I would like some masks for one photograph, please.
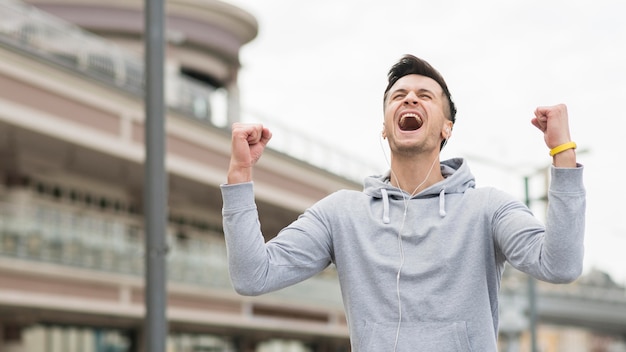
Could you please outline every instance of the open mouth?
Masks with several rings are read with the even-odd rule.
[[[401,116],[398,125],[401,131],[413,131],[418,129],[422,126],[423,122],[421,118],[416,114],[412,113],[408,113]]]

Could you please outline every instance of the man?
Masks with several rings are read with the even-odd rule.
[[[227,184],[222,185],[224,226],[232,281],[237,292],[246,295],[258,295],[294,284],[318,273],[332,263],[336,265],[351,336],[352,352],[406,351],[495,351],[498,328],[498,290],[505,261],[538,279],[554,283],[566,283],[575,280],[582,271],[585,201],[585,193],[582,183],[582,166],[576,163],[575,144],[571,143],[566,106],[538,107],[531,122],[542,132],[553,161],[546,225],[541,224],[524,205],[511,196],[493,188],[477,188],[465,160],[455,159],[440,162],[439,153],[451,134],[456,112],[448,87],[439,73],[426,62],[406,54],[389,72],[389,83],[384,95],[384,125],[382,136],[387,139],[391,150],[390,170],[386,175],[366,178],[363,192],[340,190],[318,202],[266,245],[260,232],[253,192],[252,169],[271,137],[270,131],[261,125],[234,124],[232,131],[232,152]]]

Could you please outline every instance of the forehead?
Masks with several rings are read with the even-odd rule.
[[[424,76],[415,74],[410,74],[399,78],[389,90],[391,92],[399,90],[415,91],[416,90],[428,90],[435,93],[443,94],[443,90],[441,86],[433,79],[429,77]]]

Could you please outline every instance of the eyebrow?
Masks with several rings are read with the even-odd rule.
[[[412,90],[411,89],[403,88],[399,88],[397,89],[390,92],[389,91],[390,95],[393,95],[397,93],[407,93]],[[417,90],[417,93],[429,93],[436,97],[437,94],[435,92],[429,89],[425,88],[421,88]]]

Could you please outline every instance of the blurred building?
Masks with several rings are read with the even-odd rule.
[[[536,350],[532,349],[529,318],[528,280],[526,275],[510,267],[504,271],[500,294],[500,321],[499,352],[626,352],[626,288],[614,282],[606,273],[593,269],[573,283],[566,285],[557,285],[540,282],[536,282],[536,314],[537,318],[536,339]]]
[[[143,352],[144,283],[143,174],[144,143],[143,0],[32,0],[26,1],[0,0],[0,352]],[[254,18],[244,10],[216,0],[169,0],[167,6],[167,52],[166,65],[168,206],[168,351],[309,352],[349,351],[348,334],[336,275],[332,268],[307,281],[279,292],[252,298],[236,295],[229,282],[222,229],[219,184],[225,181],[230,149],[229,123],[241,119],[237,81],[240,48],[255,38],[259,26]],[[255,190],[264,234],[273,234],[296,218],[308,206],[339,188],[360,189],[363,163],[349,156],[342,156],[314,142],[299,150],[316,156],[297,154],[295,145],[272,143],[274,149],[266,151],[255,172]],[[623,287],[596,278],[569,286],[539,286],[540,351],[624,351],[626,295]],[[514,271],[509,271],[503,282],[501,351],[528,351],[526,289]]]
[[[142,212],[144,140],[143,13],[143,1],[46,0],[28,2],[1,0],[0,9],[0,209],[0,351],[21,352],[142,351],[144,305],[144,237]],[[257,35],[257,20],[240,8],[215,0],[169,0],[167,6],[167,165],[169,188],[168,257],[168,351],[342,351],[350,344],[335,274],[331,270],[291,289],[256,298],[239,297],[231,288],[227,272],[225,246],[221,226],[221,197],[218,186],[225,181],[230,149],[229,123],[240,118],[237,81],[239,49]],[[354,182],[276,150],[268,150],[256,171],[255,180],[264,232],[270,234],[292,222],[308,205],[337,189],[358,187]]]

